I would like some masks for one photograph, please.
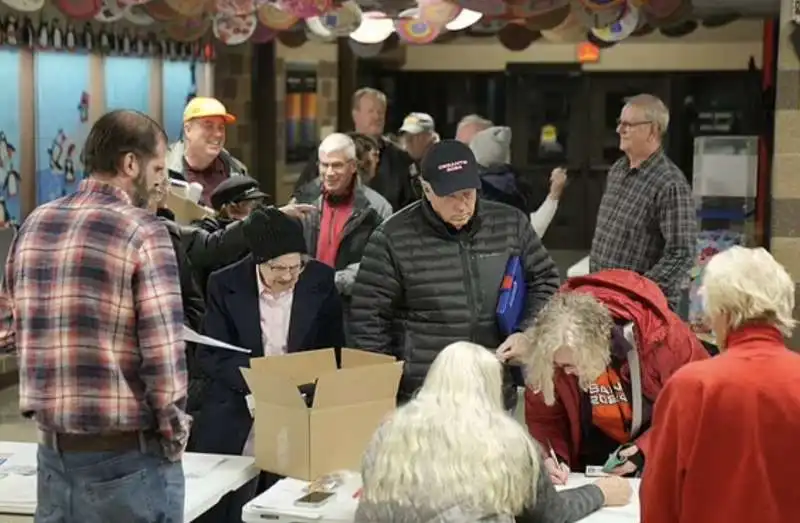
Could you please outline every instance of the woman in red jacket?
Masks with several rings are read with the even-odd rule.
[[[544,462],[556,483],[563,483],[569,470],[583,472],[587,466],[603,466],[612,452],[624,444],[632,444],[622,452],[628,460],[613,471],[618,475],[640,473],[648,453],[648,433],[653,405],[667,379],[679,368],[690,361],[708,358],[708,354],[692,332],[669,307],[666,298],[655,283],[633,272],[624,270],[608,270],[569,280],[538,316],[526,335],[530,342],[523,360],[526,367],[529,388],[526,392],[526,422],[531,434],[545,449],[552,448],[562,464],[549,459]],[[632,372],[631,363],[638,364],[639,373]],[[631,380],[634,373],[640,379]]]
[[[797,523],[800,491],[797,480],[797,453],[800,443],[800,355],[787,350],[783,336],[790,336],[794,326],[795,284],[785,269],[765,250],[734,247],[713,257],[706,267],[701,290],[705,311],[722,352],[718,358],[684,367],[669,381],[657,403],[651,433],[651,448],[641,487],[642,523]]]

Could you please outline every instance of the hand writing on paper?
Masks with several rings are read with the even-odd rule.
[[[570,470],[568,465],[564,463],[558,463],[550,457],[546,457],[544,461],[545,467],[554,485],[566,485],[569,476]]]
[[[610,471],[610,474],[618,476],[624,476],[635,472],[637,468],[636,464],[631,461],[630,457],[638,453],[639,451],[638,447],[634,445],[623,449],[619,452],[619,456],[628,458],[628,460],[614,469]]]
[[[629,503],[632,496],[632,488],[629,481],[618,477],[611,476],[598,479],[594,484],[603,492],[605,506],[623,506]]]

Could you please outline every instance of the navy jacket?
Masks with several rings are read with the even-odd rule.
[[[225,454],[240,454],[253,422],[244,397],[250,393],[240,371],[240,367],[249,367],[250,358],[263,357],[263,351],[256,266],[251,255],[214,273],[209,277],[204,332],[210,337],[253,351],[249,354],[204,346],[198,348],[197,359],[201,369],[210,380],[200,413],[194,421],[192,451]],[[334,269],[312,259],[303,271],[295,288],[287,344],[288,353],[332,347],[339,348],[345,344],[341,300],[334,283]]]

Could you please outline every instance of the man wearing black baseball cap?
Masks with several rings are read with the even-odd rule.
[[[442,349],[453,342],[466,340],[503,351],[522,342],[520,331],[506,337],[500,334],[496,312],[501,284],[510,258],[519,256],[525,283],[523,318],[527,324],[558,289],[559,279],[557,268],[533,229],[529,217],[511,206],[481,199],[478,190],[481,186],[478,165],[469,146],[453,140],[444,140],[432,146],[421,161],[421,184],[424,197],[395,214],[378,227],[367,244],[353,290],[350,329],[355,347],[394,355],[406,362],[398,400],[408,399],[421,385],[431,363]],[[509,373],[505,389],[507,406],[512,407],[516,400],[516,392]]]

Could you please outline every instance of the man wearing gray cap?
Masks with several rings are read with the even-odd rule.
[[[399,132],[404,148],[411,158],[418,164],[430,146],[439,141],[439,137],[435,130],[435,123],[433,118],[428,114],[415,112],[409,114],[404,120]]]
[[[525,285],[523,323],[530,322],[558,288],[559,278],[556,266],[536,235],[527,216],[510,206],[481,199],[477,191],[481,186],[478,163],[468,146],[454,140],[445,140],[431,146],[421,163],[421,185],[424,197],[393,215],[374,231],[365,249],[352,294],[350,325],[352,338],[358,348],[394,355],[405,361],[404,374],[399,393],[400,401],[408,399],[420,386],[437,354],[451,342],[467,340],[504,352],[521,341],[519,331],[507,337],[501,333],[496,312],[501,285],[509,260],[518,256]],[[505,388],[507,405],[511,407],[515,403],[516,389],[511,385],[510,374]]]

